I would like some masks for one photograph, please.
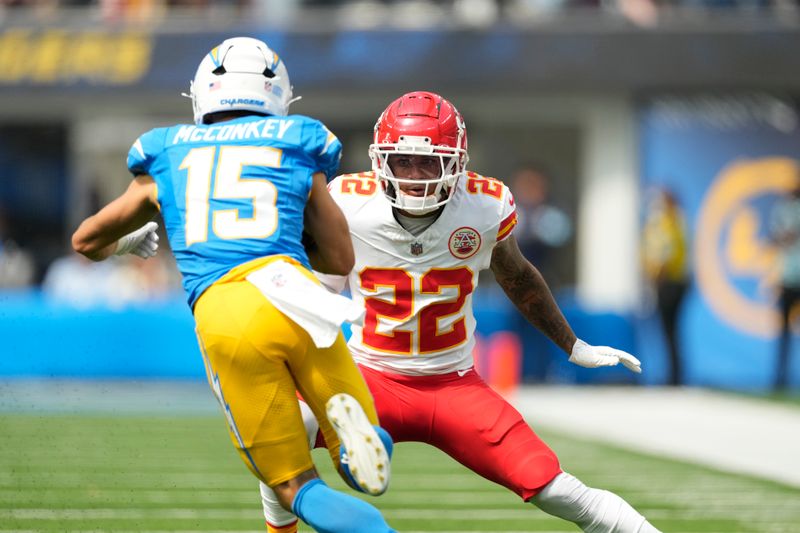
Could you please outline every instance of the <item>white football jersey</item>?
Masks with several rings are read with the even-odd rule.
[[[403,374],[423,375],[447,373],[470,368],[473,362],[475,320],[472,309],[472,299],[480,271],[489,267],[494,244],[510,235],[516,223],[516,214],[512,194],[502,182],[470,172],[459,179],[452,197],[437,220],[418,236],[409,233],[397,221],[377,179],[371,172],[339,176],[329,184],[330,193],[347,217],[355,251],[356,263],[348,278],[352,299],[366,308],[363,328],[353,324],[349,347],[357,362],[379,370]]]

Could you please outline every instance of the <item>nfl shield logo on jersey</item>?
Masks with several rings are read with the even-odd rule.
[[[423,252],[423,248],[422,244],[418,242],[415,242],[410,244],[410,253],[415,256],[420,256]]]
[[[452,233],[449,240],[449,252],[455,257],[461,259],[465,259],[474,255],[480,247],[481,243],[481,239],[480,235],[475,229],[468,227],[461,227]]]

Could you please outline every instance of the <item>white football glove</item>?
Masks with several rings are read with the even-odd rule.
[[[149,222],[140,228],[120,238],[117,244],[117,248],[114,254],[119,256],[129,253],[145,259],[155,256],[157,252],[159,238],[156,232],[158,225],[156,222]]]
[[[578,339],[573,346],[571,354],[568,360],[572,363],[587,368],[593,368],[605,366],[614,366],[621,363],[630,370],[636,373],[641,373],[641,364],[639,360],[626,352],[613,348],[605,346],[592,346],[579,339]]]

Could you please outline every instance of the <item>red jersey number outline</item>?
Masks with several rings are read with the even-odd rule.
[[[367,267],[359,273],[362,292],[376,292],[379,286],[393,289],[394,301],[364,295],[366,311],[361,341],[370,348],[387,353],[410,355],[414,352],[414,331],[394,328],[391,334],[378,333],[377,328],[380,318],[401,322],[409,319],[414,313],[415,280],[409,273],[401,269]],[[418,353],[422,354],[442,351],[456,347],[467,341],[466,319],[463,313],[447,331],[439,331],[439,320],[462,313],[466,298],[474,291],[473,272],[467,267],[461,266],[454,268],[430,268],[419,280],[419,294],[440,294],[443,288],[452,287],[459,291],[455,299],[432,303],[417,311],[417,339]]]

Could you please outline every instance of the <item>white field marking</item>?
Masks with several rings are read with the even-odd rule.
[[[206,533],[208,530],[146,530],[139,529],[135,530],[113,530],[117,533]],[[792,530],[786,528],[786,525],[776,524],[764,524],[761,529],[766,533],[787,533]],[[407,531],[404,533],[464,533],[460,530],[447,531],[436,529],[438,530],[419,530]],[[0,529],[0,533],[40,533],[40,530]],[[218,530],[217,533],[263,533],[262,529],[255,530]],[[107,530],[81,530],[71,529],[69,533],[107,533]],[[695,531],[688,529],[681,533],[721,533],[706,529]],[[538,533],[564,533],[565,530],[537,530]],[[492,530],[471,530],[471,533],[499,533],[494,529]],[[530,533],[529,529],[524,530],[504,530],[504,533]]]
[[[152,484],[152,479],[147,472],[122,471],[88,474],[84,471],[75,470],[68,472],[13,473],[0,471],[0,486],[17,486],[13,483],[23,480],[28,482],[41,480],[52,486],[67,485],[77,487],[83,487],[88,477],[98,482],[106,476],[116,486],[135,486],[136,482]],[[491,482],[482,478],[469,470],[465,470],[445,475],[404,473],[393,477],[396,484],[410,484],[414,486],[423,484],[431,486],[446,486],[454,482],[461,486],[467,485],[472,486],[490,486]],[[157,483],[171,486],[183,484],[187,488],[206,484],[210,474],[189,472],[162,472]],[[250,476],[243,473],[235,474],[222,472],[212,474],[216,485],[227,488],[232,482],[234,486],[241,486],[242,481],[249,481]]]
[[[80,498],[80,502],[129,503],[134,495],[137,502],[150,503],[169,503],[174,505],[180,503],[185,505],[200,504],[258,503],[259,499],[258,490],[236,491],[222,490],[214,492],[202,491],[192,491],[187,489],[175,490],[100,489],[92,488],[87,490],[84,486],[76,496],[76,488],[60,489],[45,488],[36,490],[37,501],[41,504],[50,501],[63,502],[65,498],[70,499]],[[5,503],[10,503],[30,500],[32,492],[16,489],[0,488],[0,508],[6,507]]]
[[[199,504],[256,504],[260,501],[258,491],[220,491],[216,493],[190,494],[185,490],[179,495],[172,491],[147,490],[117,491],[110,493],[100,490],[94,492],[88,497],[81,495],[81,504],[85,501],[93,503],[101,502],[107,505],[111,503],[129,503],[133,496],[138,503],[167,503],[175,506],[184,507]],[[422,494],[410,491],[398,491],[387,495],[381,500],[395,505],[401,504],[405,505],[430,504],[432,500],[439,504],[455,507],[473,507],[477,505],[526,505],[514,494],[474,492],[458,493],[437,493],[434,501],[430,493]],[[31,500],[30,492],[20,492],[14,489],[0,489],[0,509],[14,506],[14,502],[22,502]],[[36,491],[39,506],[49,502],[63,502],[65,498],[74,498],[73,489],[57,491],[50,491],[46,494]]]
[[[207,509],[203,510],[189,509],[17,509],[13,510],[0,510],[0,518],[31,520],[59,520],[124,519],[130,520],[153,519],[190,519],[195,520],[248,519],[252,518],[252,510]],[[523,521],[534,522],[554,519],[544,513],[533,513],[529,511],[485,509],[457,510],[384,509],[382,512],[388,520],[464,520],[475,522],[500,521]],[[739,510],[734,520],[740,523],[752,524],[762,520],[764,525],[769,524],[771,528],[777,529],[783,526],[796,526],[797,520],[777,516],[773,511],[753,512],[749,510]],[[643,509],[649,520],[686,519],[709,519],[709,513],[704,509],[690,510],[683,509],[677,510]]]
[[[703,490],[698,490],[694,485],[685,490],[662,491],[655,487],[646,487],[648,490],[631,490],[626,486],[626,494],[634,494],[644,499],[657,499],[662,503],[686,503],[690,506],[715,506],[719,507],[736,506],[778,506],[782,495],[766,490],[754,491],[744,487],[735,490],[726,486],[705,486]],[[204,490],[185,489],[145,490],[123,487],[111,487],[100,489],[92,489],[91,501],[129,501],[133,492],[140,501],[173,503],[183,501],[190,503],[252,503],[258,501],[258,495],[251,490]],[[466,505],[494,503],[513,505],[525,505],[518,497],[509,491],[499,491],[495,489],[458,492],[443,492],[434,489],[397,487],[385,497],[385,501],[408,504],[419,503],[430,503],[431,494],[435,493],[437,502],[453,505]],[[44,487],[36,491],[41,496],[50,496],[54,498],[63,498],[63,494],[78,489],[84,492],[86,487],[70,487],[64,488]],[[0,488],[0,501],[17,501],[29,498],[17,487]],[[787,505],[793,505],[792,495],[786,495]],[[724,500],[720,500],[720,494],[724,494]]]
[[[93,508],[89,509],[22,509],[0,510],[0,518],[31,520],[62,520],[125,519],[129,520],[144,519],[187,519],[198,520],[249,519],[253,517],[253,510],[249,509],[234,510],[223,509],[132,509]],[[388,520],[466,520],[483,522],[490,521],[535,521],[552,520],[551,516],[541,512],[534,512],[530,509],[492,509],[480,508],[470,510],[458,509],[454,510],[440,509],[383,509],[382,512]],[[797,513],[777,513],[773,510],[739,509],[734,520],[741,522],[751,522],[764,519],[766,523],[777,524],[781,523],[796,524],[796,520],[789,519]],[[707,509],[682,509],[676,510],[648,509],[646,507],[641,509],[649,519],[708,519],[710,514]]]
[[[83,492],[79,495],[82,501],[110,503],[124,502],[129,503],[133,495],[138,502],[181,504],[188,506],[193,504],[256,503],[260,500],[258,493],[251,490],[241,491],[194,492],[186,489],[176,490],[139,490],[135,489],[123,490],[92,489],[89,497]],[[384,497],[382,501],[398,504],[429,504],[432,500],[431,494],[436,493],[435,502],[453,506],[470,506],[486,504],[526,505],[514,493],[473,491],[461,493],[445,493],[437,491],[426,492],[395,490]],[[51,501],[63,502],[64,498],[75,498],[74,488],[60,489],[45,488],[36,490],[37,498],[40,504]],[[0,509],[16,502],[30,500],[30,493],[13,488],[0,488]]]
[[[439,505],[446,505],[452,507],[465,507],[484,506],[494,504],[498,505],[519,506],[527,505],[519,497],[512,493],[496,492],[472,492],[458,493],[438,492],[434,498],[430,492],[422,493],[414,491],[390,491],[380,500],[387,503],[378,505],[382,507],[399,504],[408,505],[428,505],[434,502]]]
[[[625,495],[635,495],[638,500],[654,500],[664,503],[685,503],[691,506],[697,506],[720,502],[742,505],[760,505],[764,502],[768,503],[778,501],[797,502],[796,495],[775,492],[759,491],[724,494],[720,498],[720,493],[697,491],[693,489],[672,492],[655,490],[649,491],[625,491]]]
[[[460,510],[424,509],[384,509],[380,511],[389,521],[405,519],[430,520],[466,520],[483,522],[488,521],[533,521],[550,520],[554,518],[542,512],[532,512],[521,509],[482,509]],[[762,520],[766,523],[779,524],[796,524],[797,522],[793,517],[797,513],[776,513],[770,510],[747,509],[739,511],[734,518],[726,513],[725,517],[733,521],[752,524],[755,520]],[[709,518],[709,513],[704,509],[679,509],[675,510],[653,509],[642,506],[639,510],[649,519],[655,520],[680,519],[696,519],[703,520]]]
[[[0,509],[0,518],[30,520],[91,520],[114,519],[134,520],[149,519],[181,519],[204,520],[235,519],[253,519],[255,510],[249,509],[234,510],[209,508],[203,509],[128,509],[106,508],[78,509],[53,509],[31,508],[29,509]]]
[[[663,388],[536,387],[521,389],[512,402],[536,427],[540,425],[570,435],[583,437],[669,458],[693,462],[730,472],[770,479],[800,488],[800,408],[726,395],[700,389],[678,388]]]
[[[602,486],[597,486],[594,488],[605,489],[613,491],[619,490],[627,493],[638,494],[651,494],[656,495],[676,492],[676,487],[681,487],[677,492],[692,493],[713,493],[717,495],[731,496],[735,497],[743,491],[747,491],[752,490],[754,494],[762,493],[771,493],[760,487],[754,489],[752,484],[743,484],[731,483],[731,487],[720,483],[694,483],[689,480],[672,484],[668,484],[660,485],[656,479],[649,485],[645,485],[645,480],[632,482],[630,486],[623,482],[615,483],[603,481]],[[782,488],[776,488],[772,493],[778,493],[788,489]]]
[[[499,529],[470,529],[468,533],[531,533],[530,529],[519,530]],[[422,529],[420,530],[408,531],[404,530],[403,533],[465,533],[461,530],[445,531],[438,529],[434,530]],[[683,529],[680,533],[731,533],[730,530],[724,532],[707,529],[700,531],[696,531],[689,529]],[[535,533],[564,533],[568,531],[574,531],[574,527],[571,529],[565,529],[551,530],[537,529]],[[772,533],[795,533],[789,532],[784,529],[769,530]],[[83,531],[70,531],[70,533],[88,533]],[[114,532],[117,533],[129,533],[127,532]],[[147,533],[154,533],[152,532],[144,532]],[[563,522],[566,524],[569,522]]]
[[[800,508],[790,494],[785,496],[772,493],[739,493],[732,495],[726,495],[723,499],[717,494],[690,491],[670,494],[663,494],[656,492],[646,495],[638,494],[640,501],[644,500],[651,505],[676,504],[683,505],[685,509],[700,508],[711,513],[717,513],[728,517],[732,511],[749,508],[794,514],[800,519]],[[526,504],[510,493],[437,493],[435,497],[429,493],[396,491],[387,493],[382,508],[399,504],[410,506],[434,502],[451,507],[467,507],[472,508],[476,505],[484,507],[493,504],[510,508],[525,508]],[[647,508],[647,503],[639,503],[638,508]],[[633,494],[629,491],[625,494]]]
[[[392,475],[394,484],[409,484],[415,487],[423,485],[448,485],[452,483],[462,486],[466,483],[473,486],[495,486],[493,483],[466,469],[465,467],[457,471],[444,474],[431,474],[427,472],[420,474],[416,474],[412,472],[400,472]]]
[[[134,530],[125,530],[113,529],[114,533],[208,533],[208,530],[144,530],[140,529]],[[256,530],[215,530],[216,533],[264,533],[264,529],[258,529]],[[4,529],[0,529],[0,533],[41,533],[41,530],[24,530],[16,529],[12,530]],[[108,529],[98,530],[82,530],[70,529],[68,533],[108,533]]]
[[[102,487],[105,478],[110,486],[134,488],[140,486],[147,488],[154,484],[152,476],[142,473],[132,472],[128,474],[123,472],[102,474],[88,474],[84,472],[66,473],[55,472],[51,475],[26,473],[12,474],[8,472],[0,472],[0,487],[21,487],[38,484],[79,488],[85,487],[87,479],[92,479],[93,485]],[[187,488],[206,485],[210,477],[206,474],[184,473],[165,473],[158,478],[158,484],[173,487],[183,486]],[[247,476],[235,474],[220,474],[213,476],[215,485],[222,488],[234,488],[241,487],[243,480],[249,480]]]

